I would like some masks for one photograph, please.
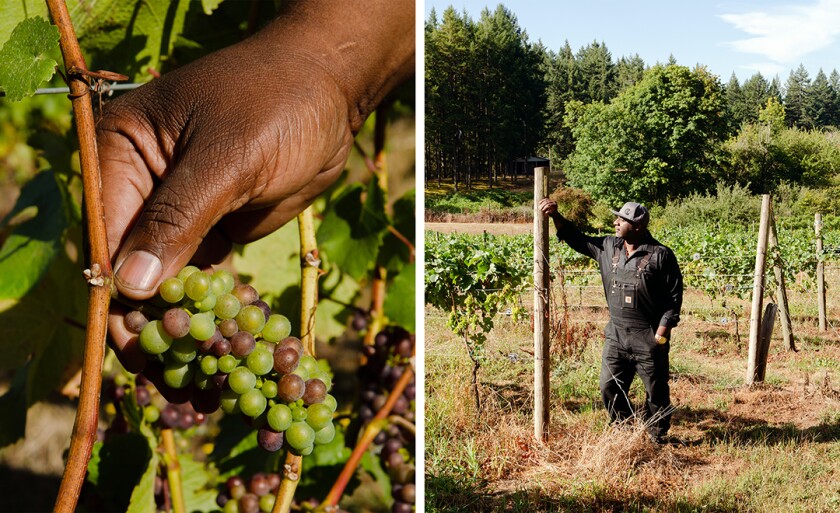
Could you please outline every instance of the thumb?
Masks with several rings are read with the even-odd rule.
[[[172,170],[146,203],[131,232],[123,244],[115,262],[115,282],[120,292],[131,299],[142,300],[153,296],[164,278],[174,275],[189,262],[203,241],[221,247],[223,255],[230,249],[230,242],[225,240],[217,230],[204,241],[210,230],[222,216],[242,206],[248,200],[244,190],[244,181],[236,178],[241,173],[220,170],[217,166],[210,167],[206,161],[193,166],[185,161]]]

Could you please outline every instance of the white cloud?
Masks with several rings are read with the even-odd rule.
[[[754,37],[730,42],[727,44],[739,52],[757,54],[778,63],[794,63],[804,55],[831,45],[840,35],[840,0],[819,0],[811,5],[791,5],[780,7],[771,11],[757,11],[740,14],[727,14],[719,15],[723,20],[733,25],[738,29]]]
[[[759,72],[765,79],[770,80],[775,76],[780,74],[786,70],[786,68],[778,63],[770,62],[755,62],[757,63],[752,63],[741,65],[740,68],[753,72]]]

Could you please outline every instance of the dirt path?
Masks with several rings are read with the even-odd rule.
[[[435,223],[425,222],[425,231],[434,231],[444,233],[455,233],[478,234],[486,232],[493,235],[514,235],[530,233],[534,229],[530,223]]]

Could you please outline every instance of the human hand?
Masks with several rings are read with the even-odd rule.
[[[554,217],[554,214],[557,214],[557,203],[552,200],[548,198],[544,198],[539,202],[538,206],[545,216]]]
[[[275,22],[253,37],[172,72],[109,104],[97,128],[109,247],[118,291],[127,298],[141,300],[154,296],[162,279],[173,275],[187,263],[208,264],[218,262],[229,252],[232,242],[246,243],[267,235],[298,214],[337,178],[345,164],[356,130],[385,94],[414,72],[414,3],[382,0],[313,0],[283,3],[290,7]],[[125,309],[115,305],[108,320],[111,339],[121,361],[132,373],[145,369],[146,357],[138,349],[136,337],[124,327]]]

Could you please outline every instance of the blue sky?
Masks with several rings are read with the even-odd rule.
[[[573,52],[594,41],[604,42],[615,60],[622,56],[639,55],[647,65],[667,61],[672,54],[679,64],[691,67],[699,63],[705,65],[726,84],[734,71],[741,83],[758,71],[768,80],[778,75],[784,85],[791,71],[804,64],[812,80],[821,67],[828,76],[834,68],[840,71],[840,0],[635,0],[560,0],[549,2],[518,0],[500,2],[516,15],[519,24],[533,42],[539,40],[550,49],[558,51],[568,39]],[[426,19],[433,6],[439,15],[450,5],[477,20],[485,6],[493,11],[500,1],[476,0],[425,0],[424,12]]]

